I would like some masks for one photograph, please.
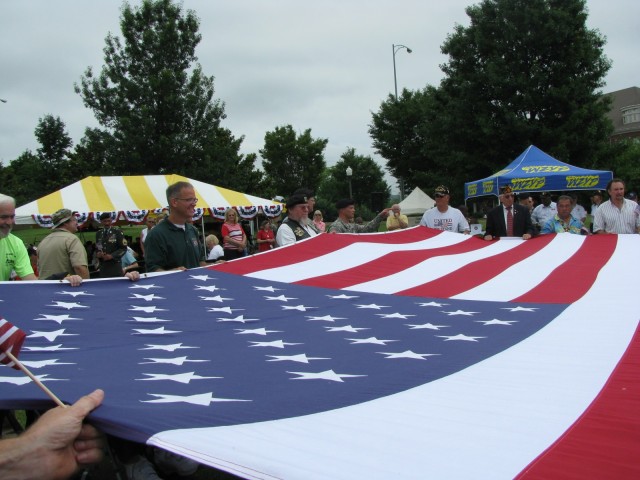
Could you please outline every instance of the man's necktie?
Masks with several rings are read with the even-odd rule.
[[[506,226],[507,232],[507,236],[511,236],[510,237],[514,235],[513,226],[513,218],[512,207],[507,207],[507,211],[506,218],[507,221]]]

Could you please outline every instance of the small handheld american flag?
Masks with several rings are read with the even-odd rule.
[[[18,357],[23,343],[26,337],[26,333],[15,326],[3,318],[0,317],[0,362],[16,369],[19,369],[18,365],[4,352],[10,352],[14,357]]]

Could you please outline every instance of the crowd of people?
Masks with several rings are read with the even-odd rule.
[[[102,228],[97,232],[95,243],[82,244],[77,236],[78,226],[75,214],[70,209],[60,209],[52,215],[52,231],[34,248],[27,249],[22,241],[11,233],[15,218],[15,200],[0,193],[0,280],[5,281],[16,275],[23,280],[59,280],[77,286],[90,277],[90,265],[97,263],[100,277],[125,277],[132,281],[140,279],[138,260],[121,229],[113,225],[116,218],[110,211],[98,215]],[[510,186],[501,187],[498,206],[486,211],[486,224],[481,237],[488,241],[503,237],[517,237],[527,240],[535,236],[552,233],[589,234],[625,234],[640,233],[640,211],[635,194],[625,195],[625,181],[615,178],[607,186],[608,201],[600,191],[593,192],[591,209],[592,223],[590,229],[585,226],[586,210],[578,204],[575,195],[560,194],[555,203],[550,192],[542,192],[538,206],[530,193],[516,194]],[[103,437],[83,419],[102,403],[104,393],[98,389],[67,408],[58,407],[47,412],[20,437],[0,441],[0,471],[2,478],[66,478],[83,465],[99,461],[103,451]],[[168,216],[157,218],[149,216],[140,237],[140,248],[147,272],[190,269],[216,262],[233,260],[247,255],[251,236],[240,223],[238,212],[232,208],[226,211],[219,237],[211,233],[202,239],[192,220],[198,200],[193,186],[185,181],[167,187]],[[354,199],[341,199],[336,204],[337,218],[327,229],[321,210],[316,210],[314,192],[301,187],[286,200],[286,216],[278,223],[273,219],[263,220],[255,238],[258,252],[264,252],[326,233],[332,234],[376,232],[385,220],[387,232],[408,228],[410,223],[398,204],[383,209],[369,222],[356,222]],[[150,460],[143,445],[114,438],[115,450],[123,461],[129,480],[158,478],[156,470],[161,463],[175,467],[175,471],[188,475],[196,471],[197,463],[159,450]],[[471,233],[470,220],[466,207],[450,207],[451,195],[447,186],[439,185],[434,191],[435,206],[424,213],[419,224],[425,227],[467,235]],[[37,455],[39,462],[32,462],[33,455]]]

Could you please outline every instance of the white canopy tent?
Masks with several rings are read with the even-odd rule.
[[[402,213],[408,216],[413,216],[422,215],[427,210],[435,206],[435,201],[418,187],[416,187],[399,205]]]

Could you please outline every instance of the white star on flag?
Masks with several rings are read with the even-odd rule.
[[[330,315],[325,315],[323,316],[307,316],[308,321],[324,321],[333,322],[336,320],[340,320],[347,319],[344,317],[334,317]]]
[[[367,305],[354,305],[358,308],[363,309],[378,309],[378,310],[382,308],[389,308],[389,306],[383,306],[375,304],[369,304]]]
[[[267,360],[268,362],[283,361],[291,361],[295,362],[308,364],[310,360],[328,360],[331,358],[321,357],[307,357],[306,354],[300,354],[296,355],[282,356],[278,356],[266,355],[272,358],[271,360]]]
[[[255,329],[236,329],[237,334],[249,334],[266,335],[270,333],[281,333],[281,331],[273,330],[268,330],[265,328],[257,328]]]
[[[251,318],[249,318],[245,319],[243,315],[239,315],[239,316],[232,318],[217,318],[218,322],[232,322],[243,323],[259,321],[259,319]]]
[[[153,313],[157,311],[167,311],[167,309],[163,309],[155,306],[135,306],[133,304],[129,310],[132,311],[142,311],[146,313]]]
[[[162,345],[150,344],[146,344],[146,348],[141,348],[138,350],[161,350],[168,351],[172,352],[179,349],[190,349],[201,348],[196,346],[184,346],[181,342],[176,344]]]
[[[440,312],[446,314],[449,316],[463,315],[468,316],[472,316],[473,314],[480,313],[478,312],[471,312],[460,310],[455,310],[457,311],[448,312],[444,311]]]
[[[232,298],[228,298],[222,297],[219,295],[211,297],[204,297],[200,296],[199,298],[202,300],[207,301],[213,301],[221,303],[225,301],[232,300],[234,300]]]
[[[58,307],[64,308],[68,310],[76,308],[90,308],[87,306],[85,306],[75,302],[66,302],[56,301],[54,302],[56,303],[47,305],[47,306]]]
[[[32,346],[23,346],[23,350],[28,351],[36,352],[55,351],[57,351],[78,350],[78,348],[72,348],[62,347],[62,344],[58,344],[58,345],[42,347]]]
[[[145,358],[145,360],[151,360],[148,362],[139,362],[139,364],[168,364],[180,366],[186,363],[200,363],[209,362],[209,360],[195,360],[189,359],[185,356],[181,357],[167,358]]]
[[[191,380],[214,379],[224,378],[222,377],[209,377],[197,375],[193,372],[186,372],[188,373],[172,374],[157,374],[143,373],[151,378],[140,378],[135,380],[144,381],[152,381],[165,380],[172,381],[185,384],[189,384]]]
[[[41,314],[43,318],[35,318],[34,320],[38,321],[47,320],[51,320],[56,322],[61,325],[63,321],[72,320],[77,321],[81,320],[80,318],[72,317],[68,315],[53,315]]]
[[[357,333],[358,331],[370,329],[362,327],[360,328],[353,327],[350,325],[345,325],[347,326],[337,327],[332,327],[326,326],[327,332],[344,332]]]
[[[502,309],[508,310],[512,312],[516,312],[520,311],[527,312],[533,312],[539,309],[537,308],[531,308],[523,307],[517,306],[519,307],[503,307]]]
[[[204,290],[208,291],[213,292],[220,290],[225,290],[214,285],[210,285],[212,286],[196,286],[195,289],[198,290]]]
[[[249,346],[252,347],[264,347],[285,348],[285,346],[300,345],[303,343],[291,343],[285,342],[282,340],[274,340],[276,341],[266,342],[259,342],[251,341],[252,345]]]
[[[491,319],[493,320],[483,321],[475,321],[478,323],[482,323],[485,325],[512,325],[510,324],[518,322],[516,321],[505,321],[497,319]]]
[[[132,317],[132,321],[133,321],[141,323],[157,323],[166,322],[170,322],[173,320],[162,319],[155,317]]]
[[[477,339],[484,338],[488,338],[479,336],[478,337],[463,335],[465,334],[457,334],[459,335],[451,336],[437,336],[437,337],[446,339],[444,340],[447,341],[468,341],[477,342]]]
[[[58,359],[46,359],[48,360],[32,361],[22,361],[23,364],[28,367],[34,369],[43,368],[48,366],[67,365],[76,365],[72,362],[58,362]]]
[[[397,313],[389,314],[375,314],[383,318],[394,318],[407,319],[407,317],[412,317],[417,315],[406,314],[402,314],[395,312]]]
[[[286,302],[289,300],[297,299],[298,298],[291,297],[287,297],[284,295],[279,295],[281,296],[274,297],[268,296],[264,296],[265,300],[270,300],[268,301],[274,300]]]
[[[134,285],[132,285],[128,288],[135,289],[143,289],[148,290],[154,288],[163,288],[163,287],[152,284],[146,285],[138,283]]]
[[[21,385],[25,385],[33,381],[29,377],[25,376],[21,376],[17,377],[0,377],[0,383],[7,383],[20,386]],[[42,382],[47,381],[59,381],[62,379],[58,379],[50,378],[52,379],[45,378],[49,375],[47,374],[43,375],[33,375]]]
[[[65,334],[65,329],[61,329],[49,332],[39,331],[32,331],[33,333],[26,338],[46,338],[50,342],[55,341],[58,336],[76,336],[79,334]]]
[[[340,295],[327,295],[328,298],[335,299],[346,299],[359,298],[359,296],[354,295],[350,295],[342,294]]]
[[[142,403],[186,403],[203,406],[208,406],[212,403],[217,402],[241,402],[250,401],[252,400],[233,399],[217,398],[213,397],[213,392],[201,394],[182,396],[175,395],[149,394],[151,396],[158,398],[155,400],[141,400]]]
[[[435,325],[431,323],[426,323],[424,324],[419,324],[421,325],[413,324],[408,324],[411,330],[412,329],[425,329],[438,330],[441,328],[447,328],[450,326],[440,325]]]
[[[149,334],[156,335],[165,335],[170,334],[181,333],[181,331],[179,331],[165,330],[165,327],[160,327],[156,329],[134,329],[134,331],[141,335]]]
[[[346,378],[365,377],[366,375],[339,374],[332,370],[327,370],[327,371],[315,373],[311,372],[286,372],[297,375],[301,376],[297,378],[292,378],[292,380],[326,380],[338,382],[345,382],[341,379]]]
[[[143,295],[134,293],[132,297],[128,297],[134,299],[142,299],[146,301],[151,301],[157,299],[165,299],[165,297],[156,296],[155,294]]]
[[[234,312],[232,311],[239,311],[244,309],[233,309],[230,307],[207,307],[207,311],[210,312],[221,312],[231,314]]]
[[[208,275],[190,275],[190,278],[193,279],[200,281],[214,280],[215,278]]]
[[[86,291],[63,291],[59,292],[55,292],[58,294],[63,295],[68,295],[74,297],[74,298],[78,296],[94,296],[94,294],[87,293]]]
[[[308,307],[303,305],[291,306],[284,306],[284,305],[280,307],[284,310],[296,310],[304,312],[308,311],[306,310],[308,309],[313,309],[318,307]]]
[[[432,302],[428,302],[424,303],[418,302],[417,305],[426,307],[427,306],[440,307],[448,305],[447,303],[441,303],[430,301]]]
[[[421,354],[415,353],[411,350],[407,350],[407,351],[395,353],[389,352],[375,352],[380,354],[387,355],[386,359],[395,359],[404,358],[411,359],[426,360],[425,356],[426,357],[431,356],[436,356],[441,354]]]
[[[386,342],[394,342],[398,340],[384,340],[378,339],[375,337],[371,337],[364,339],[359,339],[349,338],[345,339],[351,341],[352,344],[375,344],[386,345]]]
[[[262,286],[253,286],[254,289],[261,291],[268,291],[274,293],[276,292],[274,291],[283,290],[280,288],[276,288],[272,286],[260,287]]]

